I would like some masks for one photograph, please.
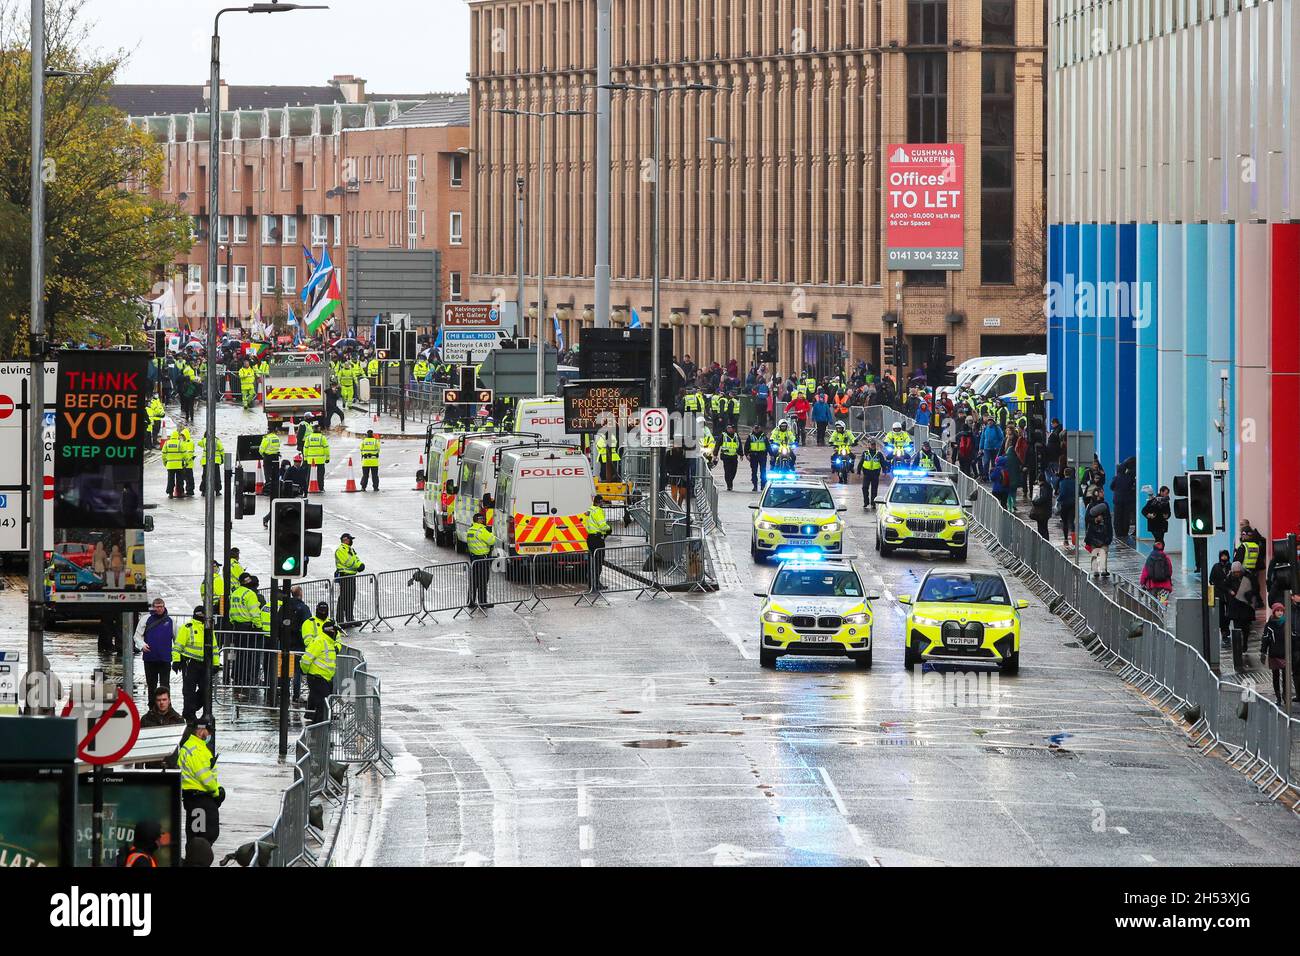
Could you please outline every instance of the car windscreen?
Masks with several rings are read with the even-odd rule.
[[[771,486],[764,496],[762,507],[769,509],[822,510],[835,511],[835,502],[826,488],[808,488]]]
[[[830,597],[863,597],[861,581],[855,571],[802,568],[787,568],[779,571],[772,588],[772,595]]]
[[[891,491],[889,500],[891,504],[958,506],[958,501],[954,487],[949,484],[905,483],[896,483]]]
[[[936,602],[1010,605],[1010,599],[1004,582],[999,575],[949,573],[929,575],[916,598],[917,602]]]

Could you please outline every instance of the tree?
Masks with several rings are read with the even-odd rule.
[[[148,296],[160,272],[191,246],[188,217],[180,208],[149,195],[160,185],[164,159],[162,150],[145,131],[128,125],[123,114],[108,105],[107,94],[126,55],[119,53],[96,60],[80,52],[91,47],[81,15],[84,0],[50,0],[46,24],[46,68],[82,72],[89,76],[49,79],[46,83],[46,141],[43,171],[46,187],[46,315],[52,344],[122,344],[142,338],[142,299]],[[30,209],[31,68],[29,20],[20,0],[0,0],[0,358],[25,357],[30,313]]]
[[[1015,249],[1016,285],[1023,293],[1011,308],[1022,322],[1046,329],[1047,263],[1048,250],[1046,205],[1044,200],[1039,197],[1025,211],[1015,239]]]

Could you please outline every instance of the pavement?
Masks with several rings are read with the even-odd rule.
[[[736,492],[720,492],[723,535],[714,542],[718,592],[637,600],[630,593],[610,595],[611,607],[575,608],[559,600],[531,614],[499,607],[469,621],[445,613],[418,626],[353,636],[383,684],[384,742],[394,753],[394,777],[356,776],[335,862],[356,865],[1060,865],[1129,866],[1290,864],[1300,855],[1300,823],[1220,759],[1199,757],[1178,725],[1093,660],[1067,627],[1036,602],[1025,613],[1022,671],[1015,677],[907,673],[902,666],[904,608],[897,603],[941,557],[904,552],[883,560],[874,551],[874,516],[863,511],[859,484],[833,490],[848,510],[847,548],[870,586],[884,595],[876,605],[874,668],[859,672],[848,660],[785,658],[774,672],[759,668],[755,591],[775,569],[751,564],[747,549],[754,496],[741,480]],[[340,474],[358,436],[337,432],[323,503],[327,551],[346,528],[370,571],[458,560],[423,536],[413,478],[422,446],[416,441],[384,445],[381,493],[344,494]],[[151,588],[178,609],[195,600],[201,568],[201,500],[161,500],[164,473],[156,460],[147,465],[146,486],[158,494],[157,529],[149,541]],[[249,809],[234,807],[218,852],[233,850],[236,832],[261,832],[274,785],[257,792],[249,782]],[[258,518],[235,523],[234,541],[255,573],[268,565],[266,538]],[[260,413],[221,409],[218,426],[228,448],[236,431],[261,427]],[[230,754],[230,773],[270,765],[252,744]],[[993,557],[973,544],[968,566],[995,570]],[[800,464],[820,472],[830,456],[809,448]],[[1011,580],[1013,597],[1033,597]],[[94,657],[83,643],[75,657]]]

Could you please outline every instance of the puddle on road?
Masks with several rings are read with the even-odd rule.
[[[669,739],[649,739],[623,742],[623,746],[636,749],[668,749],[686,747],[687,743],[681,741]]]
[[[733,702],[687,702],[686,706],[703,707],[733,707],[737,705]]]
[[[641,713],[641,711],[624,709],[619,709],[617,712],[622,715],[636,715]]]

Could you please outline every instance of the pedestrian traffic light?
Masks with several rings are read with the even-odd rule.
[[[247,472],[242,467],[235,469],[233,477],[234,503],[234,518],[239,519],[256,515],[256,474],[252,472]]]
[[[1214,494],[1214,476],[1212,471],[1194,471],[1188,473],[1188,494],[1189,534],[1194,538],[1208,538],[1214,534],[1216,522]]]
[[[1174,494],[1173,505],[1174,518],[1186,521],[1188,517],[1188,502],[1189,486],[1187,473],[1173,476],[1173,490]]]
[[[891,337],[885,339],[883,343],[883,357],[882,364],[887,367],[891,367],[897,365],[897,343],[895,339]]]
[[[1275,584],[1279,590],[1293,593],[1297,590],[1296,535],[1288,534],[1285,538],[1277,539],[1272,542],[1274,559],[1273,571]]]
[[[319,557],[322,552],[323,540],[320,531],[323,525],[323,506],[314,504],[304,504],[304,529],[303,548],[305,557]]]
[[[272,502],[270,528],[271,537],[272,577],[282,579],[297,579],[305,576],[305,503],[299,499],[277,499]]]

